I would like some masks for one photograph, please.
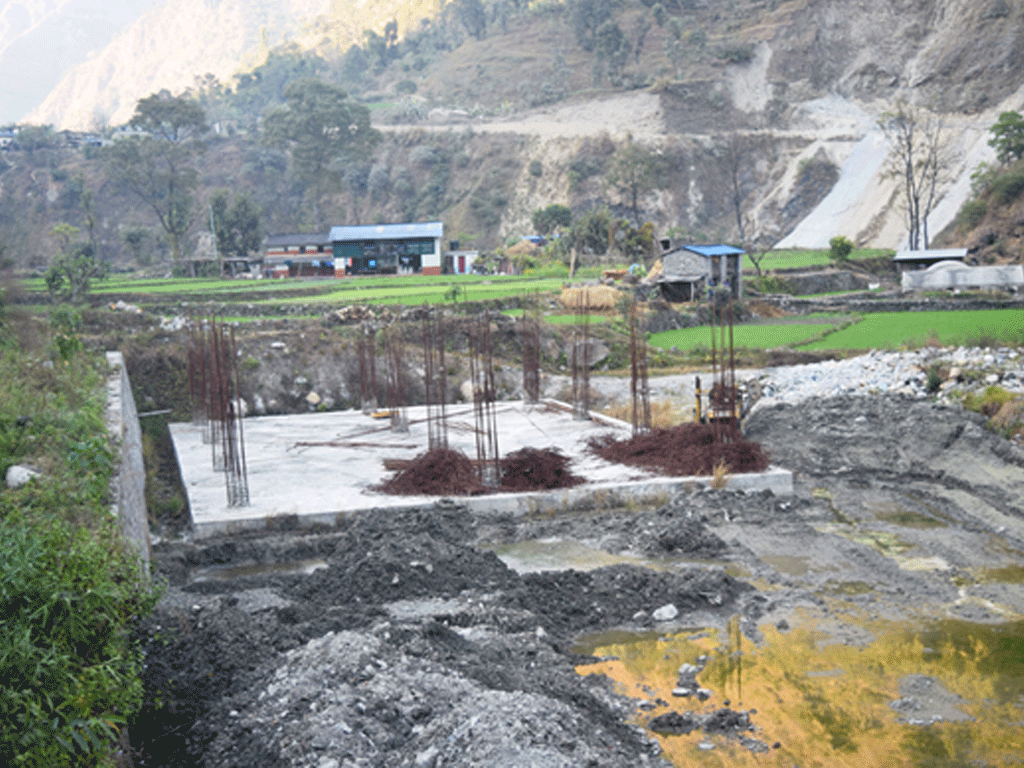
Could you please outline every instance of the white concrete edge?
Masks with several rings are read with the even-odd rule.
[[[387,497],[388,503],[377,505],[371,503],[359,510],[312,513],[307,515],[264,516],[193,523],[193,535],[198,539],[220,535],[259,530],[280,530],[318,526],[333,526],[348,516],[376,510],[398,512],[430,508],[443,501],[466,507],[472,513],[481,517],[509,515],[516,517],[554,514],[667,503],[673,494],[698,487],[711,488],[715,478],[708,476],[687,476],[683,477],[655,478],[632,482],[591,484],[550,491],[494,494],[482,496],[456,497],[427,496],[409,497],[408,503],[394,503],[396,497]],[[791,496],[793,492],[793,472],[776,467],[771,467],[763,472],[728,475],[723,490],[749,492],[771,491],[775,496]]]

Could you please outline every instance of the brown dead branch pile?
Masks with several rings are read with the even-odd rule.
[[[460,451],[439,448],[428,451],[415,458],[391,479],[381,484],[377,489],[385,493],[397,495],[428,495],[457,496],[482,494],[488,490],[480,481],[472,461]]]
[[[555,449],[542,449],[524,448],[507,455],[501,462],[502,477],[501,484],[503,491],[526,491],[572,487],[584,483],[585,479],[572,473],[568,468],[570,459]]]
[[[713,475],[716,466],[724,463],[728,471],[735,474],[762,471],[768,467],[768,458],[762,451],[759,444],[746,440],[738,429],[723,425],[709,425],[690,422],[670,429],[654,430],[626,440],[616,440],[608,436],[591,441],[590,450],[608,461],[659,470],[670,476]]]

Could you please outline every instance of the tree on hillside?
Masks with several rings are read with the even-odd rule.
[[[289,149],[295,175],[305,181],[310,192],[316,226],[321,225],[319,205],[329,175],[336,176],[330,168],[333,162],[365,158],[380,139],[380,134],[371,127],[369,112],[366,108],[349,100],[346,92],[332,85],[317,80],[307,79],[293,82],[285,90],[286,105],[271,112],[263,122],[264,138],[269,144]]]
[[[997,122],[990,129],[992,136],[988,143],[996,150],[997,157],[1002,164],[1008,165],[1024,157],[1024,117],[1017,111],[1002,112]]]
[[[570,208],[564,205],[555,203],[533,212],[531,219],[534,228],[537,234],[545,236],[560,229],[568,229],[572,222],[572,213]]]
[[[478,40],[486,38],[487,12],[482,0],[454,0],[454,6],[457,19],[465,28],[468,34]]]
[[[631,45],[619,26],[614,20],[609,19],[601,24],[595,32],[594,45],[594,82],[600,82],[606,77],[614,84],[621,82],[621,73],[627,62],[632,51]]]
[[[198,182],[197,160],[205,149],[200,137],[208,130],[204,111],[196,102],[184,96],[173,97],[166,90],[139,100],[129,125],[139,130],[137,134],[119,140],[105,150],[107,172],[125,190],[142,200],[155,214],[169,241],[174,262],[181,261],[183,240],[194,221],[195,208],[193,194]]]
[[[259,250],[262,240],[262,235],[259,208],[246,193],[236,195],[233,204],[229,205],[229,191],[221,189],[214,192],[210,200],[211,211],[218,252],[222,257],[237,258],[245,258]]]
[[[654,192],[660,185],[660,166],[658,154],[635,141],[630,133],[625,142],[613,155],[605,180],[610,185],[628,200],[636,226],[640,226],[641,222],[640,205],[643,199]]]
[[[883,113],[878,124],[892,144],[887,173],[900,181],[906,205],[908,230],[908,249],[913,250],[929,247],[927,218],[937,202],[938,185],[948,164],[948,159],[943,151],[944,125],[940,117],[932,113],[915,109],[902,102],[894,112]]]
[[[746,225],[742,205],[751,187],[748,179],[754,156],[755,139],[750,135],[734,131],[718,138],[718,164],[721,172],[725,179],[729,206],[735,216],[740,243],[746,241]]]
[[[80,233],[79,228],[63,222],[54,226],[49,233],[58,243],[58,252],[51,261],[44,278],[53,301],[62,302],[79,303],[89,291],[93,279],[104,277],[104,270],[95,260],[92,245],[87,242],[74,242],[74,238]]]
[[[585,51],[593,51],[596,41],[597,31],[601,25],[612,18],[613,0],[570,0],[570,19],[578,43]]]

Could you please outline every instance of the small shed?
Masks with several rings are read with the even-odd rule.
[[[899,251],[893,256],[893,261],[899,272],[903,272],[924,269],[943,261],[952,261],[963,262],[969,251],[965,248],[953,248],[951,249],[924,249]]]
[[[472,272],[474,263],[479,259],[481,253],[477,250],[452,250],[446,252],[444,256],[445,260],[443,273],[448,274],[468,274]]]
[[[692,301],[702,296],[706,290],[722,286],[727,286],[733,299],[742,296],[742,258],[745,253],[742,249],[727,245],[683,245],[662,255],[662,271],[657,281],[665,299],[671,302]]]

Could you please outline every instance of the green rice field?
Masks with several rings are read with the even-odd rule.
[[[888,312],[869,314],[843,328],[841,323],[746,325],[734,326],[734,347],[767,349],[785,346],[809,350],[828,350],[845,349],[856,350],[909,348],[934,342],[944,345],[1024,344],[1024,311],[1015,309],[948,312]],[[681,350],[711,346],[711,333],[708,327],[670,331],[652,335],[650,342],[653,346],[665,349],[675,346]]]

